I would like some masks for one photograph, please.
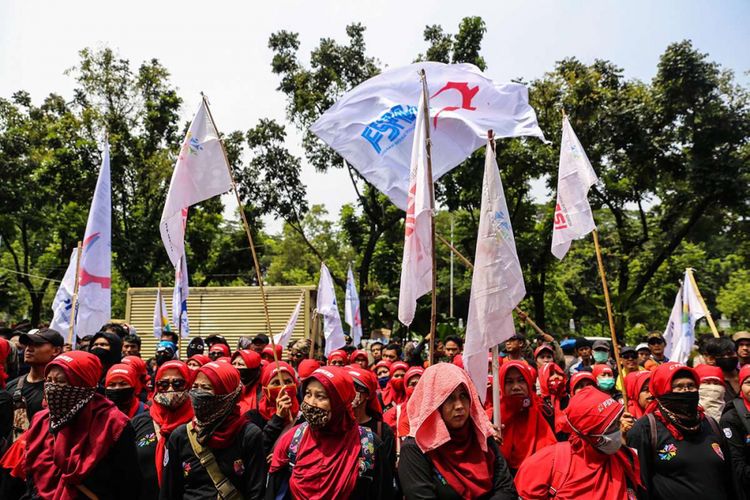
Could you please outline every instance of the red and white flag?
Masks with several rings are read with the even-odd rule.
[[[161,236],[171,262],[176,268],[184,252],[184,236],[183,211],[195,204],[230,190],[232,183],[227,162],[223,152],[218,132],[211,121],[205,100],[203,100],[187,133],[174,169],[160,223]]]
[[[464,365],[478,391],[481,400],[485,400],[488,369],[488,350],[505,341],[515,333],[512,311],[524,297],[526,293],[520,262],[517,254],[513,232],[503,188],[494,153],[488,140],[483,183],[480,217],[463,356]]]
[[[598,179],[587,157],[566,116],[563,120],[559,166],[557,198],[554,220],[553,234],[551,251],[556,258],[562,259],[568,251],[573,240],[582,238],[596,228],[590,206],[587,197],[590,187],[597,183]]]
[[[409,188],[405,224],[405,237],[400,284],[398,318],[405,325],[410,325],[414,318],[417,299],[432,289],[432,258],[431,221],[433,208],[431,205],[433,184],[428,175],[427,168],[426,135],[424,113],[420,110],[424,109],[424,94],[420,99],[413,137]]]

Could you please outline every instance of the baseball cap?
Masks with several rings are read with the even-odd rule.
[[[578,349],[586,347],[590,348],[593,346],[592,345],[591,341],[585,338],[577,338],[576,341],[575,348]]]
[[[257,334],[252,340],[252,344],[268,344],[269,340],[268,336],[262,333],[259,333],[261,334]]]
[[[18,341],[23,345],[49,343],[56,347],[63,347],[64,343],[64,339],[60,333],[55,330],[46,328],[37,329],[31,330],[27,333],[21,334]]]
[[[620,349],[620,355],[628,354],[632,354],[636,355],[637,353],[635,348],[630,346],[625,346]]]
[[[636,351],[646,350],[650,351],[650,348],[649,348],[647,343],[639,343],[636,347]]]
[[[534,356],[535,358],[539,356],[541,352],[545,351],[545,350],[550,352],[550,353],[554,355],[554,351],[552,347],[550,345],[546,344],[542,344],[536,348],[534,352]]]
[[[737,342],[741,340],[750,340],[750,332],[746,331],[737,331],[732,337],[733,342]]]
[[[506,340],[517,340],[524,341],[527,339],[526,338],[523,334],[519,332],[515,332],[514,335],[513,335],[509,338]]]
[[[592,349],[595,350],[602,350],[609,351],[610,349],[609,345],[606,341],[602,340],[596,340],[593,344]]]
[[[664,342],[663,335],[659,332],[652,332],[648,334],[647,339],[648,343],[652,343],[650,341],[655,339],[656,340],[660,340],[658,341]]]

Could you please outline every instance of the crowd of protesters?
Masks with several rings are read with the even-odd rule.
[[[221,335],[190,339],[185,359],[179,359],[176,334],[164,332],[152,359],[142,359],[140,338],[129,325],[110,323],[70,347],[59,332],[47,328],[0,331],[0,494],[1,499],[451,499],[742,499],[750,489],[750,332],[738,332],[732,337],[703,337],[690,366],[669,361],[661,333],[651,332],[642,344],[619,347],[620,366],[614,360],[612,345],[605,340],[567,339],[560,343],[546,333],[532,341],[519,332],[502,345],[499,374],[499,422],[494,422],[491,376],[486,387],[475,387],[463,366],[463,338],[454,335],[436,342],[434,365],[426,361],[429,339],[407,343],[370,341],[360,350],[350,344],[315,360],[310,340],[299,340],[288,346],[273,346],[265,334],[241,338],[234,350]]]

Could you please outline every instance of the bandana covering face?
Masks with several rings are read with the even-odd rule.
[[[667,428],[675,439],[680,440],[684,438],[683,433],[689,433],[698,429],[703,418],[703,409],[698,407],[698,392],[692,393],[674,393],[671,386],[673,379],[677,377],[691,377],[699,387],[699,377],[694,369],[680,363],[668,362],[660,365],[654,370],[649,385],[649,389],[655,400],[648,405],[646,413],[652,412]],[[689,414],[682,415],[682,410]],[[683,396],[677,394],[688,394]]]
[[[327,425],[331,418],[331,412],[315,406],[307,404],[303,401],[300,406],[300,409],[309,425],[315,428],[321,428]]]
[[[247,422],[246,418],[240,414],[239,406],[237,403],[242,387],[237,369],[228,363],[220,362],[210,362],[201,367],[197,372],[203,374],[210,380],[215,393],[211,394],[204,391],[191,391],[190,395],[195,415],[193,422],[198,434],[198,440],[211,448],[226,448],[234,442],[236,436],[244,427]]]
[[[45,382],[44,387],[44,391],[49,411],[49,425],[50,431],[54,433],[75,416],[85,405],[91,401],[95,393],[95,388],[91,387],[79,387],[49,382]]]
[[[215,394],[205,391],[194,390],[190,391],[190,396],[194,410],[196,427],[200,428],[204,428],[221,419],[231,411],[237,400],[240,392],[239,387],[234,391],[224,395]]]

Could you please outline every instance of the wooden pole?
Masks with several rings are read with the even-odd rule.
[[[309,352],[309,359],[314,359],[315,348],[315,344],[319,333],[319,324],[318,313],[317,308],[313,310],[312,323],[312,329],[311,344]]]
[[[431,312],[429,350],[429,361],[430,365],[434,365],[435,355],[435,343],[437,316],[437,286],[435,237],[434,200],[434,187],[432,171],[431,154],[430,124],[429,119],[429,96],[425,72],[422,68],[420,75],[422,85],[424,121],[426,142],[425,147],[426,152],[427,174],[430,185],[429,193],[431,214],[430,216],[431,226],[432,287],[431,304]]]
[[[693,274],[694,270],[693,268],[687,268],[686,270],[690,280],[692,286],[695,292],[704,311],[705,316],[713,335],[717,338],[720,336],[709,310],[700,292]]]
[[[492,387],[493,409],[493,421],[502,437],[501,425],[500,402],[500,391],[499,368],[499,350],[497,344],[491,348],[492,358]]]
[[[599,272],[601,278],[604,294],[607,313],[612,343],[612,347],[618,369],[618,376],[622,388],[623,404],[627,408],[627,396],[624,383],[624,368],[621,362],[619,347],[617,341],[614,320],[609,293],[598,236],[598,232],[595,228],[592,232],[596,253]]]
[[[77,317],[78,303],[79,278],[82,247],[82,243],[80,240],[77,245],[76,263],[74,283],[74,291],[71,306],[71,315],[69,325],[68,338],[68,342],[73,347],[75,347],[74,329]]]

